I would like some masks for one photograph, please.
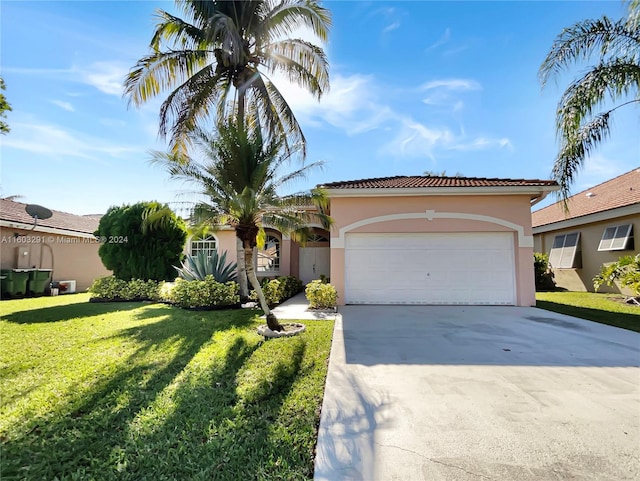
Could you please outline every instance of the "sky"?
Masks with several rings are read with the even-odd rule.
[[[427,171],[476,177],[549,179],[557,148],[554,126],[556,105],[566,85],[588,67],[580,64],[542,90],[536,72],[561,29],[585,18],[624,16],[626,6],[618,0],[585,2],[337,1],[323,2],[332,11],[333,25],[325,48],[330,64],[331,90],[319,103],[295,86],[277,82],[295,113],[307,138],[307,162],[324,161],[324,167],[289,189],[302,190],[327,182],[399,175],[420,175]],[[76,214],[102,214],[111,206],[154,200],[170,203],[181,215],[186,203],[193,199],[192,188],[172,180],[164,170],[149,163],[151,150],[165,150],[168,142],[158,137],[158,112],[162,96],[139,109],[129,106],[122,94],[122,81],[135,62],[148,52],[156,8],[175,12],[174,3],[156,0],[102,1],[26,1],[4,0],[0,3],[0,73],[6,84],[5,96],[13,108],[6,119],[12,132],[0,138],[0,196],[21,195],[20,201]],[[612,136],[587,159],[572,190],[578,192],[640,166],[637,107],[626,107],[616,112]],[[556,200],[550,197],[540,207]]]

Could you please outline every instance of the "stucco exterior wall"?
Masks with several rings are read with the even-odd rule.
[[[0,251],[0,265],[1,269],[24,268],[30,268],[53,269],[53,281],[76,280],[76,292],[81,292],[87,289],[97,277],[112,275],[110,271],[105,268],[98,254],[99,243],[92,238],[53,234],[12,228],[3,228],[1,231],[2,243]],[[18,242],[16,234],[23,240]]]
[[[516,293],[516,304],[522,306],[535,305],[535,290],[533,268],[533,242],[531,231],[530,197],[526,195],[481,195],[475,196],[338,197],[332,197],[331,202],[331,214],[335,222],[331,235],[331,280],[338,292],[340,304],[344,304],[345,291],[344,252],[344,237],[347,232],[388,233],[408,232],[429,233],[470,232],[514,232],[514,238]],[[376,221],[372,223],[365,223],[368,218],[402,215],[407,218]]]
[[[593,279],[600,271],[602,264],[615,262],[620,256],[635,255],[640,253],[640,215],[630,215],[609,220],[584,224],[579,226],[555,230],[534,235],[534,246],[535,252],[543,252],[549,254],[553,244],[555,236],[575,232],[580,232],[580,244],[582,260],[582,268],[566,269],[553,269],[556,286],[572,291],[594,291]],[[634,249],[619,251],[598,251],[598,247],[606,228],[629,223],[633,225]],[[627,289],[621,289],[617,287],[602,286],[599,291],[606,292],[622,293],[628,295],[633,294]]]
[[[281,236],[280,253],[280,269],[278,273],[269,273],[266,277],[270,277],[290,275],[297,275],[298,263],[298,249],[299,245],[285,236]],[[225,229],[209,233],[216,238],[219,252],[227,251],[227,262],[237,262],[237,244],[235,231]],[[191,239],[188,239],[185,248],[185,253],[190,253]],[[296,274],[289,274],[294,271]],[[258,273],[259,278],[263,277]]]

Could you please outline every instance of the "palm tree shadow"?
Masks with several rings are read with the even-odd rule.
[[[317,479],[375,479],[376,432],[391,425],[393,421],[390,414],[391,401],[387,393],[373,392],[362,387],[357,378],[347,372],[333,374],[341,378],[332,382],[341,384],[341,389],[350,400],[346,403],[334,397],[325,397],[322,409],[322,416],[318,434],[314,472]]]
[[[91,376],[68,389],[71,399],[54,420],[34,416],[24,427],[20,435],[9,441],[3,440],[3,477],[20,476],[21,467],[37,464],[38,453],[55,452],[58,462],[53,464],[44,459],[43,464],[34,469],[46,479],[56,479],[83,473],[90,478],[91,466],[103,467],[109,464],[114,451],[130,442],[130,426],[139,413],[144,412],[165,389],[170,386],[204,345],[210,342],[214,334],[227,328],[228,324],[221,322],[202,323],[200,319],[193,320],[193,325],[185,327],[183,318],[178,322],[169,315],[160,321],[142,326],[123,330],[115,335],[124,339],[133,338],[140,344],[139,348],[124,359],[117,374],[107,379],[100,380],[89,396],[74,399],[74,394],[87,389],[82,385],[90,380]],[[139,359],[169,340],[171,346],[175,350],[169,362],[160,366],[152,358],[142,365]],[[238,357],[244,351],[243,338],[239,338],[229,352],[230,359]],[[253,322],[247,315],[244,324]],[[96,476],[108,476],[104,473],[92,473]],[[227,361],[236,366],[236,361]]]
[[[56,322],[79,318],[92,317],[107,314],[114,312],[134,310],[142,305],[140,303],[132,302],[125,302],[121,303],[81,303],[35,309],[16,312],[3,316],[3,320],[14,323],[21,324],[30,324]]]

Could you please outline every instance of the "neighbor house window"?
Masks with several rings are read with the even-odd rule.
[[[581,254],[579,246],[580,238],[580,232],[555,236],[553,246],[549,255],[549,263],[552,268],[577,268],[581,267]]]
[[[192,239],[191,244],[190,254],[193,256],[197,256],[199,252],[204,252],[209,258],[217,248],[217,241],[215,237],[211,236],[205,236]]]
[[[280,266],[280,241],[276,236],[270,235],[266,235],[265,244],[263,248],[257,251],[256,262],[256,269],[258,273],[275,273],[279,272]]]
[[[597,251],[612,251],[633,249],[633,243],[632,224],[625,224],[606,228],[604,232]]]

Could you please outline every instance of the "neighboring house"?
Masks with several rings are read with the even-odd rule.
[[[36,221],[25,211],[27,204],[0,198],[0,234],[1,238],[0,261],[0,269],[52,269],[52,281],[75,281],[76,291],[86,290],[96,278],[112,274],[103,265],[98,254],[99,243],[92,234],[98,227],[100,216],[81,216],[53,210],[50,219],[40,219]]]
[[[602,264],[615,262],[621,256],[638,254],[640,250],[640,242],[634,240],[634,236],[640,228],[640,169],[636,169],[572,196],[567,201],[567,211],[561,201],[532,213],[532,220],[535,251],[549,253],[549,263],[552,268],[557,286],[572,291],[594,291],[593,278],[600,272]],[[610,292],[620,292],[619,288],[610,288],[603,286],[600,290]],[[623,290],[627,295],[631,292]]]
[[[536,304],[533,268],[533,239],[531,229],[531,205],[558,188],[554,181],[447,177],[401,176],[323,184],[330,197],[330,213],[335,222],[331,233],[315,226],[313,238],[303,246],[276,231],[267,228],[267,245],[258,255],[257,267],[261,276],[294,275],[306,282],[326,275],[338,291],[339,304],[483,304],[530,306]],[[208,240],[193,240],[190,249],[215,247],[229,252],[229,257],[235,260],[236,243],[233,231],[224,229],[213,233]]]

